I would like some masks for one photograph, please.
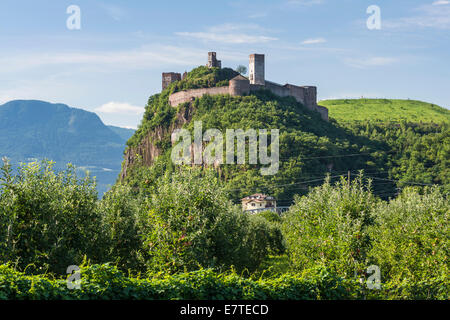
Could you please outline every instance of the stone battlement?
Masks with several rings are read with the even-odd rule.
[[[306,107],[311,110],[319,112],[323,120],[328,121],[328,109],[322,106],[317,105],[317,88],[314,86],[298,86],[290,84],[281,85],[276,83],[265,80],[264,75],[264,55],[260,54],[250,54],[249,73],[249,78],[239,75],[229,81],[229,86],[206,88],[186,90],[174,93],[169,96],[169,104],[174,107],[182,103],[191,101],[206,94],[212,95],[223,94],[228,94],[232,96],[238,96],[247,95],[253,92],[263,89],[268,90],[281,97],[292,96],[299,102]],[[169,73],[163,73],[163,90],[170,82],[181,80],[180,74]],[[216,66],[220,67],[221,62],[217,60],[215,53],[208,53],[208,67]]]

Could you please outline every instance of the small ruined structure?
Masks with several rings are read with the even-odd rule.
[[[181,80],[181,75],[180,73],[170,72],[168,73],[162,73],[162,90],[166,89],[172,82],[179,81]]]
[[[251,54],[249,58],[249,78],[239,75],[230,80],[228,86],[194,89],[177,92],[170,95],[169,100],[170,105],[175,107],[181,103],[188,102],[207,94],[211,95],[224,94],[228,94],[232,96],[243,96],[262,89],[268,90],[281,97],[291,96],[308,109],[319,112],[323,120],[328,121],[328,109],[322,106],[317,105],[317,88],[314,86],[298,86],[290,84],[281,85],[265,79],[265,58],[264,54]],[[178,73],[163,73],[163,90],[171,83],[181,79],[181,75]],[[221,69],[221,61],[216,59],[216,52],[208,52],[208,62],[207,66],[211,68],[216,67]]]
[[[221,68],[221,61],[216,59],[216,52],[208,52],[208,60],[207,67],[212,68],[214,67]]]
[[[244,211],[257,212],[267,210],[276,210],[276,200],[274,197],[263,194],[258,193],[250,196],[245,197],[241,199],[242,206],[242,210]]]

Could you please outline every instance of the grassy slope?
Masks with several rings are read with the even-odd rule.
[[[328,108],[330,117],[340,121],[363,121],[367,120],[374,121],[395,121],[406,120],[410,122],[428,122],[441,123],[443,122],[450,123],[450,110],[438,106],[433,104],[412,100],[376,99],[341,99],[337,100],[323,100],[318,103]]]

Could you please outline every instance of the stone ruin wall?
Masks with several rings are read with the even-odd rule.
[[[317,98],[316,87],[312,86],[302,87],[288,84],[284,86],[265,80],[265,85],[252,85],[246,80],[238,80],[236,81],[231,81],[229,86],[207,88],[193,89],[178,92],[174,93],[169,96],[169,104],[174,107],[182,103],[193,101],[195,98],[199,98],[206,94],[213,95],[221,94],[235,96],[241,96],[263,89],[269,90],[276,95],[283,97],[292,96],[299,102],[309,109],[320,113],[322,118],[326,121],[328,121],[328,109],[316,104]]]
[[[169,104],[174,107],[182,103],[189,102],[206,94],[212,95],[223,94],[228,94],[232,96],[242,96],[258,90],[265,89],[270,91],[276,95],[282,97],[292,96],[299,102],[309,109],[319,112],[323,120],[328,121],[328,109],[322,106],[317,106],[317,88],[314,86],[298,86],[290,84],[282,85],[269,81],[265,80],[265,58],[263,54],[250,54],[249,77],[248,79],[242,76],[238,76],[229,81],[229,86],[220,87],[204,88],[187,90],[174,93],[169,96]],[[163,73],[163,90],[171,83],[175,81],[181,80],[181,74],[172,72],[170,73]],[[208,52],[208,67],[216,67],[221,68],[221,61],[216,59],[216,52]]]
[[[168,73],[162,73],[162,90],[166,89],[171,83],[176,81],[180,81],[182,78],[180,73],[170,72],[166,72]]]
[[[222,87],[217,87],[207,88],[193,89],[181,91],[174,93],[169,96],[169,104],[174,107],[182,103],[191,101],[195,98],[199,98],[206,94],[212,95],[223,94],[230,94],[229,86]]]

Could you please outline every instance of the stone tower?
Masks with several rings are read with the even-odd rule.
[[[216,52],[208,52],[208,62],[207,67],[211,68],[214,67],[221,68],[221,61],[216,59]]]
[[[180,73],[170,72],[168,73],[162,73],[162,90],[163,90],[169,86],[172,83],[176,81],[180,81],[181,79],[181,75]]]
[[[265,65],[265,59],[264,54],[252,54],[250,55],[249,64],[249,76],[250,84],[263,85],[265,85],[265,68],[264,63]]]

